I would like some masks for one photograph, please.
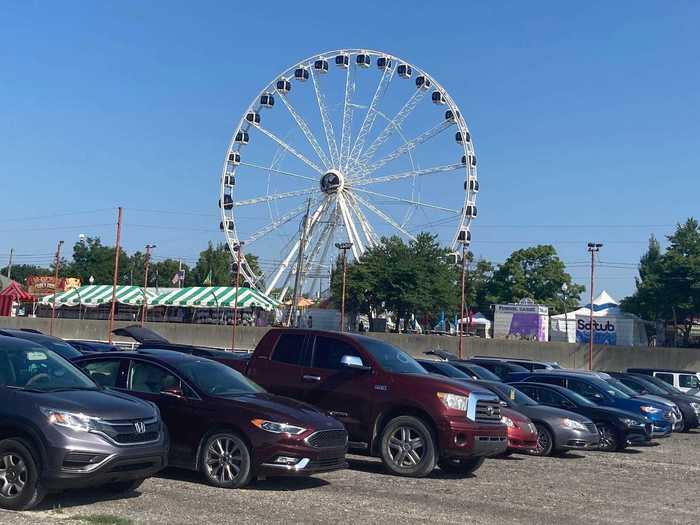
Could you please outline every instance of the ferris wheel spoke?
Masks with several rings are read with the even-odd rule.
[[[352,193],[347,193],[347,199],[359,222],[364,235],[367,241],[368,248],[378,245],[379,240],[370,223],[360,208],[355,197]]]
[[[355,194],[355,198],[363,205],[378,216],[383,220],[407,237],[412,240],[416,239],[414,235],[405,230],[402,226],[389,216],[381,210],[366,200]]]
[[[312,194],[318,192],[318,187],[309,187],[304,189],[280,193],[253,198],[234,202],[234,206],[244,206],[257,204],[265,202],[269,202],[282,199],[306,195]]]
[[[352,245],[351,248],[355,260],[359,260],[360,255],[365,251],[361,241],[345,198],[342,194],[338,194],[337,198],[342,217],[346,227],[347,234]]]
[[[381,159],[370,165],[363,168],[359,168],[361,173],[360,177],[366,176],[376,171],[390,162],[413,150],[419,145],[426,142],[451,126],[452,122],[446,120],[403,144]]]
[[[345,169],[350,153],[353,110],[351,103],[351,91],[356,90],[352,73],[354,69],[354,65],[346,68],[345,92],[342,123],[341,142],[341,146],[339,164],[341,169]]]
[[[325,98],[320,88],[319,82],[314,72],[314,68],[309,68],[315,93],[321,119],[323,126],[331,162],[334,167],[339,167],[339,153],[332,122],[329,116]]]
[[[424,207],[452,213],[460,213],[460,210],[455,209],[427,203],[410,199],[403,198],[394,196],[365,189],[359,188],[354,188],[354,191],[357,191],[369,194],[383,198],[412,205]]]
[[[287,109],[297,124],[316,153],[319,159],[327,169],[331,167],[330,162],[315,136],[304,119],[294,108],[284,93],[280,98]]]
[[[367,136],[371,131],[377,116],[377,107],[383,98],[388,86],[392,79],[395,71],[395,64],[385,68],[376,89],[369,107],[365,115],[363,122],[356,138],[351,152],[349,158],[349,162],[352,163],[359,157],[365,144]]]
[[[418,89],[409,99],[394,117],[387,123],[385,127],[376,139],[371,144],[362,156],[356,161],[355,165],[365,165],[374,155],[377,151],[400,127],[403,122],[411,113],[422,99],[428,90]]]
[[[464,169],[464,166],[460,164],[450,164],[452,165],[436,166],[434,167],[397,173],[389,175],[372,178],[355,179],[351,181],[350,186],[352,188],[368,185],[394,181],[414,177],[420,177],[440,173],[444,173]]]
[[[311,181],[317,181],[318,179],[316,178],[302,175],[291,172],[270,167],[247,162],[240,162],[240,166],[246,166],[277,174],[285,175]]]
[[[320,167],[311,161],[302,154],[297,151],[291,146],[271,132],[259,125],[255,127],[261,132],[277,143],[283,148],[303,162],[316,171],[320,174],[322,174],[325,172]]]
[[[303,213],[304,213],[307,207],[307,203],[305,201],[303,204],[280,217],[264,227],[251,234],[244,242],[245,244],[249,245],[271,232],[276,230],[281,226],[289,222]],[[315,205],[315,202],[311,203]]]

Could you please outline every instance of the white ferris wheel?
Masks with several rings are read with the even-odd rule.
[[[392,55],[371,50],[345,49],[318,54],[298,62],[278,75],[255,96],[235,128],[223,166],[220,189],[221,227],[235,261],[242,251],[241,275],[268,296],[274,289],[281,301],[290,295],[297,275],[301,276],[299,292],[314,295],[328,288],[331,268],[337,256],[336,242],[351,243],[349,251],[356,261],[383,236],[397,235],[409,241],[422,230],[438,234],[441,241],[456,251],[460,243],[471,240],[470,224],[477,214],[475,199],[479,190],[473,141],[461,112],[448,92],[424,70]],[[255,271],[244,256],[251,251],[259,255],[261,271]]]

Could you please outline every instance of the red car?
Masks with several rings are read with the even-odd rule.
[[[507,453],[516,452],[529,452],[535,449],[537,445],[538,434],[535,426],[529,418],[516,411],[506,407],[501,407],[501,421],[507,426],[508,442],[508,448]]]

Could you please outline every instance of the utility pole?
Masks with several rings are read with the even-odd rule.
[[[55,257],[55,265],[54,288],[54,292],[52,300],[52,311],[49,331],[49,335],[53,335],[54,320],[55,316],[56,302],[56,298],[58,294],[58,283],[60,264],[60,257],[61,247],[64,242],[63,240],[59,240],[57,246]]]
[[[148,285],[148,278],[149,266],[151,254],[151,250],[156,247],[156,245],[146,244],[145,266],[144,289],[144,298],[141,319],[141,326],[143,327],[145,323],[147,311],[148,303],[148,295],[147,291]]]
[[[235,346],[236,332],[238,303],[240,287],[240,279],[241,265],[243,241],[239,241],[234,247],[234,251],[236,254],[236,275],[235,284],[236,288],[234,298],[232,326],[232,346],[231,350],[235,352]]]
[[[12,270],[13,260],[14,249],[12,247],[10,250],[9,256],[9,260],[7,270],[7,275],[8,279],[11,279],[11,274]]]
[[[181,288],[183,279],[182,278],[182,261],[180,258],[179,262],[178,275],[178,288]]]
[[[592,371],[592,364],[593,344],[595,333],[595,327],[593,315],[594,311],[593,308],[595,281],[595,256],[603,245],[602,243],[594,243],[588,242],[588,250],[591,254],[591,272],[590,295],[589,329],[589,350],[588,369]]]
[[[111,345],[113,337],[112,333],[114,322],[115,309],[116,301],[116,289],[118,281],[120,248],[121,240],[122,216],[122,207],[118,207],[117,228],[117,233],[115,251],[115,258],[113,280],[113,284],[111,304],[110,314],[108,326],[108,340]]]
[[[300,240],[297,265],[293,291],[292,303],[288,315],[287,326],[292,326],[292,319],[297,310],[298,296],[301,279],[301,274],[303,270],[304,252],[305,248],[308,225],[310,206],[311,200],[309,199],[307,203],[307,209],[304,217],[302,230]]]
[[[470,241],[466,237],[462,244],[461,276],[461,299],[460,316],[458,329],[459,335],[459,344],[458,355],[461,360],[463,357],[463,340],[464,330],[465,304],[466,272],[468,248]]]
[[[341,291],[341,310],[340,325],[339,329],[341,333],[344,331],[345,304],[346,288],[346,279],[347,257],[347,250],[351,249],[354,243],[348,242],[344,242],[342,243],[335,243],[336,248],[342,251],[342,286]]]

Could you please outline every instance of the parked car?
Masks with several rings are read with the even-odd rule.
[[[534,424],[524,415],[512,409],[501,407],[501,421],[507,426],[508,436],[508,453],[516,451],[520,451],[529,452],[535,450],[537,445],[537,430]],[[430,360],[417,360],[428,372],[469,383],[474,378],[456,367],[454,362],[450,362]]]
[[[497,381],[501,381],[501,378],[489,370],[477,364],[461,360],[455,355],[445,351],[439,350],[425,351],[424,354],[438,357],[444,361],[446,361],[452,366],[458,369],[468,375],[473,379],[479,379]]]
[[[120,351],[121,349],[115,345],[108,343],[85,340],[66,340],[66,342],[82,353],[105,352],[109,352]]]
[[[660,379],[639,374],[634,374],[618,372],[606,372],[634,391],[639,395],[654,395],[669,400],[677,405],[682,415],[682,425],[681,430],[686,432],[700,425],[700,401],[698,398],[684,394],[669,385]],[[652,380],[658,381],[659,385]]]
[[[651,440],[652,426],[651,421],[642,415],[609,407],[603,407],[595,404],[576,393],[563,387],[551,384],[523,382],[511,384],[516,388],[541,404],[574,412],[586,417],[594,422],[600,435],[599,449],[605,451],[619,451],[630,445],[647,443]]]
[[[38,504],[46,492],[103,485],[120,492],[133,491],[147,478],[166,466],[168,443],[158,408],[154,404],[123,394],[103,389],[80,370],[53,351],[35,342],[16,337],[0,336],[0,507],[17,510],[30,508]]]
[[[515,380],[530,373],[528,369],[520,365],[511,363],[495,358],[471,358],[464,361],[475,364],[487,369],[499,377],[501,381],[507,382]]]
[[[700,397],[700,372],[684,370],[657,368],[629,368],[625,371],[629,373],[634,373],[652,376],[661,379],[682,392],[696,397]]]
[[[521,366],[530,371],[548,369],[560,369],[562,368],[559,363],[552,361],[543,361],[524,358],[481,356],[477,355],[472,357],[472,359],[482,358],[487,359],[496,359]]]
[[[504,383],[478,380],[473,382],[478,385],[489,389],[499,397],[503,405],[513,409],[529,418],[534,424],[538,433],[537,444],[532,453],[539,456],[547,456],[557,452],[574,449],[596,449],[599,443],[599,433],[594,423],[588,418],[573,412],[540,404],[513,386]]]
[[[344,468],[348,436],[342,424],[304,403],[266,393],[262,388],[228,366],[209,359],[167,350],[145,350],[138,352],[125,352],[88,355],[76,362],[101,385],[153,402],[159,407],[170,433],[171,445],[170,464],[200,472],[207,482],[217,487],[234,488],[245,486],[254,476],[301,476]]]
[[[55,337],[44,334],[35,330],[21,329],[13,329],[1,328],[0,335],[8,337],[13,337],[28,340],[39,344],[51,350],[66,359],[71,360],[83,356],[81,352],[60,338]]]
[[[672,431],[673,417],[671,409],[656,402],[632,397],[593,374],[583,373],[578,371],[560,370],[536,371],[522,381],[559,385],[572,390],[597,405],[616,408],[645,416],[652,421],[652,437],[657,438],[668,436]]]
[[[479,468],[486,457],[502,454],[507,449],[507,428],[502,424],[498,398],[489,391],[430,374],[410,356],[391,344],[363,335],[303,329],[272,329],[265,334],[250,357],[233,363],[242,372],[269,391],[310,403],[344,423],[350,435],[350,449],[356,453],[381,457],[387,469],[397,475],[420,477],[428,475],[436,465],[453,472],[470,473]]]

